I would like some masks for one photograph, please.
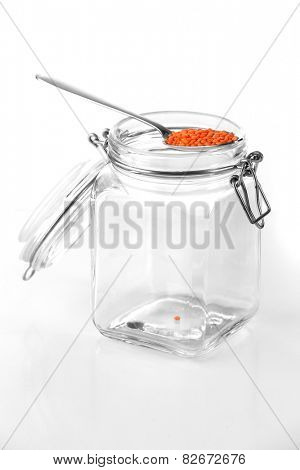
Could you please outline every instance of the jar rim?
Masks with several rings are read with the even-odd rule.
[[[143,112],[142,116],[151,118],[171,129],[184,127],[215,128],[222,124],[222,128],[236,134],[238,138],[236,142],[210,147],[182,147],[168,146],[154,129],[130,117],[123,119],[115,124],[110,131],[108,137],[108,149],[109,155],[114,162],[126,167],[157,172],[190,172],[191,163],[194,171],[231,166],[244,151],[246,143],[245,135],[243,129],[232,121],[224,117],[212,114],[189,111],[168,111]],[[157,148],[144,148],[137,138],[132,145],[128,137],[144,136],[156,133]],[[197,165],[192,164],[192,160],[197,160]]]
[[[186,114],[186,115],[203,117],[216,118],[221,122],[226,122],[240,131],[239,139],[231,144],[226,144],[226,148],[235,148],[241,145],[245,138],[244,130],[233,121],[227,118],[222,116],[209,113],[204,113],[189,111],[176,111],[167,110],[165,111],[158,111],[143,113],[141,113],[141,116],[152,118],[159,114],[163,114],[170,115],[175,113],[178,114]],[[127,117],[117,122],[110,131],[109,138],[114,141],[121,147],[123,147],[134,152],[138,150],[138,152],[147,155],[149,154],[149,151],[145,150],[138,149],[132,145],[123,144],[116,134],[117,129],[119,129],[121,125],[131,122],[139,122],[132,117]],[[221,148],[224,148],[222,144],[218,146],[208,147],[207,146],[189,147],[178,147],[172,146],[172,148],[177,149],[176,154],[181,157],[186,151],[189,155],[193,152],[196,153],[200,152],[204,152],[218,150]],[[157,153],[151,151],[151,156],[160,155],[160,153]],[[180,148],[180,153],[177,153],[179,150]]]

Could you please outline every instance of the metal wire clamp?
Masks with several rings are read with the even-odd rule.
[[[88,137],[89,142],[95,146],[95,147],[99,147],[99,145],[103,145],[102,146],[106,151],[108,143],[108,138],[109,130],[110,129],[106,128],[101,132],[100,137],[100,139],[96,133],[90,133]]]
[[[231,177],[230,182],[234,188],[237,195],[250,223],[255,225],[261,230],[264,226],[264,217],[270,213],[271,209],[270,205],[257,178],[256,174],[258,165],[263,159],[262,152],[256,151],[249,154],[246,158],[242,159],[239,165],[240,170],[241,170],[239,175],[236,174]],[[251,205],[248,192],[245,184],[244,177],[252,177],[254,182],[255,190],[255,196],[257,209],[259,216],[254,215]],[[262,203],[264,204],[265,210],[262,209]]]

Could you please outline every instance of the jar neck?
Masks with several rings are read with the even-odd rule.
[[[139,175],[145,177],[163,178],[168,179],[173,179],[217,178],[228,175],[233,171],[235,171],[241,159],[245,157],[246,153],[246,147],[245,143],[237,149],[229,149],[220,153],[210,155],[208,150],[205,155],[201,154],[196,154],[185,156],[179,155],[179,158],[164,155],[160,158],[156,156],[152,158],[147,156],[135,154],[131,152],[121,153],[119,149],[109,143],[108,142],[107,153],[115,168],[122,172],[131,175]]]
[[[200,191],[214,190],[226,187],[231,188],[230,181],[232,176],[237,173],[238,166],[233,166],[223,171],[209,174],[198,174],[190,172],[185,174],[168,173],[163,175],[153,172],[134,171],[132,168],[124,168],[112,161],[112,165],[117,178],[122,186],[127,188],[129,193],[131,193],[131,188],[146,191],[157,191],[170,194],[172,195]]]

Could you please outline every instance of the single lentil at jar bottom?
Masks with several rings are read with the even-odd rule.
[[[176,131],[171,133],[167,138],[165,142],[170,145],[181,146],[211,146],[220,145],[233,142],[237,140],[237,137],[234,133],[220,130],[209,129],[184,129],[180,131]]]

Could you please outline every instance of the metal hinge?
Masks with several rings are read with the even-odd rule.
[[[258,165],[263,159],[262,152],[256,151],[251,153],[245,158],[241,160],[238,167],[240,168],[240,175],[236,174],[231,177],[230,181],[233,186],[243,208],[251,224],[255,224],[261,230],[264,226],[264,217],[270,213],[271,209],[270,205],[264,193],[256,175]],[[256,211],[258,215],[254,215],[249,198],[248,192],[245,184],[244,177],[252,177],[254,182],[255,188]],[[265,210],[261,209],[263,204]]]
[[[88,138],[90,143],[92,143],[95,147],[99,147],[101,145],[105,151],[106,151],[108,143],[108,138],[109,130],[110,129],[106,128],[101,132],[100,137],[100,139],[96,133],[93,133],[89,134]]]

